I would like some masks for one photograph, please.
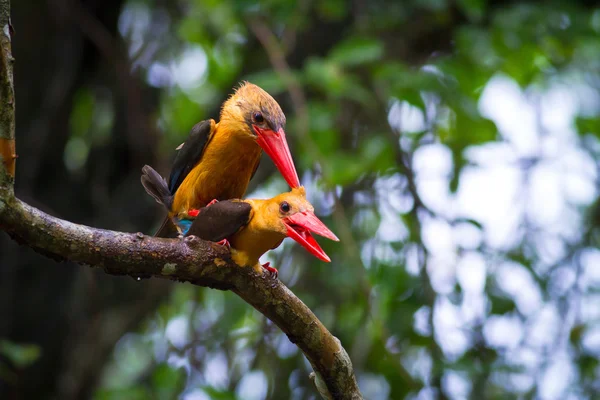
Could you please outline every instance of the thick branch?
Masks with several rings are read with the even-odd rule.
[[[55,218],[11,196],[7,190],[0,191],[0,227],[16,240],[56,260],[67,260],[102,268],[106,273],[114,275],[128,275],[136,279],[154,277],[188,282],[197,285],[233,291],[275,323],[301,349],[325,384],[333,399],[362,399],[355,379],[350,359],[338,339],[331,334],[306,305],[278,280],[274,280],[266,275],[258,275],[250,268],[241,268],[232,262],[228,252],[224,247],[192,237],[183,240],[154,238],[139,233],[131,234],[91,228]]]

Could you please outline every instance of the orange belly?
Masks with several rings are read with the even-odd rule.
[[[186,213],[190,209],[199,209],[214,199],[221,200],[236,198],[243,198],[252,175],[259,162],[262,150],[251,137],[229,135],[218,131],[218,128],[203,154],[201,160],[186,177],[176,192],[172,208],[172,214]]]
[[[279,246],[286,236],[281,230],[276,229],[279,216],[278,211],[279,205],[271,199],[266,200],[250,199],[245,201],[252,205],[252,212],[250,221],[242,228],[230,238],[231,248],[235,250],[232,253],[234,261],[241,266],[257,266],[257,271],[261,271],[259,259],[266,252]]]
[[[257,227],[250,223],[235,234],[230,240],[231,248],[236,250],[234,260],[239,266],[253,266],[257,264],[261,256],[269,250],[277,248],[286,237],[281,233],[268,230],[257,229]]]

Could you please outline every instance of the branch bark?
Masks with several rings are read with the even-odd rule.
[[[0,108],[0,156],[2,163],[2,170],[0,170],[0,174],[8,174],[3,180],[10,180],[11,184],[14,179],[16,154],[15,149],[15,140],[14,136],[15,130],[15,108],[12,64],[14,60],[12,56],[11,43],[12,27],[10,21],[10,2],[6,0],[0,1],[0,29],[2,29],[0,36],[0,46],[2,50],[0,53],[0,99],[1,103]]]
[[[0,157],[0,229],[5,231],[15,240],[57,261],[69,260],[81,264],[101,268],[109,275],[125,275],[138,279],[154,277],[179,281],[224,290],[231,290],[271,320],[300,348],[315,370],[314,380],[319,391],[325,399],[362,399],[349,357],[339,340],[333,336],[304,303],[279,281],[256,273],[250,268],[241,268],[232,261],[228,250],[221,246],[192,237],[183,240],[148,237],[140,233],[134,234],[97,229],[73,223],[53,217],[21,201],[14,196],[14,130],[15,126],[14,101],[14,89],[12,77],[12,58],[10,46],[10,0],[0,0],[0,62]]]

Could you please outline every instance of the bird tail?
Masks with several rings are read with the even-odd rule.
[[[152,167],[145,165],[142,170],[141,182],[147,193],[155,199],[158,203],[163,205],[169,212],[171,208],[173,199],[168,187],[166,180],[156,171]],[[159,229],[154,236],[168,238],[173,238],[178,236],[178,231],[171,218],[167,217],[164,221]]]
[[[179,236],[179,232],[176,226],[171,218],[166,217],[161,226],[158,230],[154,235],[155,237],[168,238],[175,238]]]
[[[173,201],[173,197],[170,192],[166,180],[151,167],[146,164],[142,169],[141,182],[147,193],[155,199],[158,203],[163,205],[170,211]]]

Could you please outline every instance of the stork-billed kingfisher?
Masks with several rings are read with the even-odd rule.
[[[291,187],[299,187],[299,180],[285,136],[286,118],[280,106],[266,91],[251,83],[243,82],[233,95],[223,104],[218,123],[211,119],[200,122],[193,127],[187,140],[179,147],[168,181],[168,196],[162,192],[163,188],[152,185],[153,180],[148,177],[145,172],[142,176],[142,183],[146,189],[158,202],[166,205],[170,212],[155,236],[161,237],[174,237],[177,233],[175,223],[182,230],[180,225],[190,223],[189,218],[197,215],[198,210],[214,200],[218,201],[242,197],[259,164],[262,149],[268,154],[284,178]]]
[[[301,245],[312,254],[323,261],[330,262],[330,259],[311,234],[311,232],[336,241],[340,240],[315,216],[313,206],[306,200],[304,187],[296,187],[289,192],[283,193],[270,199],[260,199],[230,200],[217,202],[204,208],[193,222],[185,235],[189,236],[193,235],[205,240],[217,242],[226,240],[230,243],[232,258],[237,265],[253,267],[260,274],[262,266],[276,276],[278,271],[267,263],[261,266],[259,259],[264,253],[271,249],[277,248],[286,237],[290,237]]]

